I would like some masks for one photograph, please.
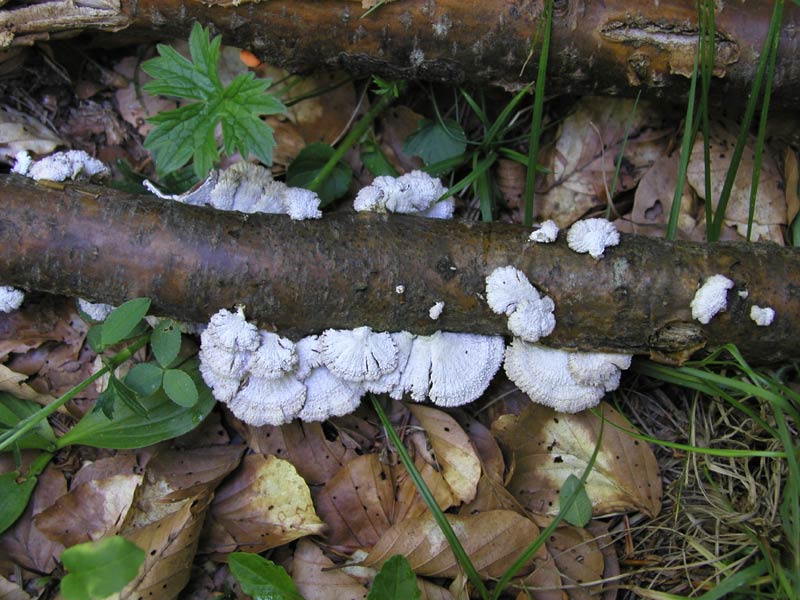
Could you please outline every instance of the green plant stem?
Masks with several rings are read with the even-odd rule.
[[[105,366],[69,390],[53,402],[21,421],[13,428],[0,437],[0,451],[5,450],[18,439],[26,434],[39,423],[57,410],[67,402],[98,379],[132,357],[135,352],[146,345],[150,336],[146,335],[138,339],[111,358]]]
[[[489,598],[489,593],[477,571],[466,553],[457,536],[441,510],[435,498],[428,488],[424,480],[414,464],[377,398],[370,394],[372,404],[391,442],[401,461],[406,468],[416,487],[429,509],[451,548],[455,557],[470,581],[483,599]]]
[[[397,97],[391,93],[387,93],[382,95],[374,105],[369,110],[355,125],[337,147],[333,154],[308,186],[309,190],[316,191],[331,173],[347,151],[358,142],[378,115],[380,114],[394,102]]]
[[[529,148],[524,199],[525,199],[524,222],[525,226],[531,226],[533,221],[533,211],[535,191],[536,164],[540,141],[544,99],[544,94],[546,71],[548,61],[552,22],[553,0],[546,0],[544,16],[544,33],[538,68],[533,113],[532,117]]]
[[[728,202],[733,186],[755,111],[763,80],[766,74],[770,47],[779,35],[784,3],[783,0],[776,0],[768,31],[761,54],[753,84],[748,100],[736,143],[714,216],[712,226],[708,232],[708,242],[718,242]],[[771,78],[774,73],[768,74]],[[707,202],[712,201],[707,198]]]
[[[594,466],[601,447],[606,419],[600,414],[600,427],[596,444],[593,452],[580,478],[580,484],[572,493],[564,504],[559,506],[559,512],[545,529],[540,532],[536,539],[517,559],[506,571],[497,583],[492,593],[491,600],[497,600],[515,575],[535,554],[561,522],[576,500],[581,491],[585,489],[585,484]]]

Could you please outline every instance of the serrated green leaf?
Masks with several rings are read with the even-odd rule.
[[[428,166],[457,156],[464,153],[466,148],[466,137],[464,131],[456,121],[449,119],[440,122],[426,119],[422,119],[418,125],[418,129],[408,137],[404,144],[403,149],[406,153],[420,157]]]
[[[0,393],[0,435],[13,428],[21,421],[39,411],[42,407],[31,401],[20,399],[6,393]],[[20,449],[34,449],[51,450],[55,449],[56,438],[49,424],[46,419],[42,419],[32,430],[14,442],[15,446]]]
[[[61,561],[68,572],[61,582],[61,594],[68,600],[101,600],[122,590],[137,574],[146,557],[144,551],[133,543],[120,536],[113,536],[102,540],[75,545],[63,551]]]
[[[161,366],[166,368],[177,358],[181,345],[181,333],[179,328],[175,322],[169,319],[162,319],[154,329],[150,340],[151,348],[156,359]]]
[[[571,473],[566,479],[559,492],[559,499],[560,505],[564,505],[575,492],[577,495],[569,510],[564,514],[564,520],[577,527],[584,527],[588,524],[592,517],[592,506],[591,501],[580,479]]]
[[[169,369],[164,372],[163,381],[164,390],[168,397],[175,403],[184,407],[192,407],[198,402],[198,394],[196,386],[190,377],[183,371],[176,369]]]
[[[108,419],[101,413],[94,411],[84,416],[79,423],[57,441],[59,448],[74,444],[79,444],[104,448],[129,449],[139,448],[181,435],[193,429],[205,418],[214,406],[215,401],[209,389],[203,382],[198,370],[198,364],[195,359],[182,365],[181,369],[189,374],[198,391],[198,402],[191,408],[179,406],[169,399],[163,389],[150,396],[141,399],[142,404],[148,412],[148,417],[139,416],[124,405],[117,407],[117,413],[113,421]]]
[[[420,591],[417,585],[416,577],[407,559],[401,555],[394,555],[384,564],[376,576],[366,600],[417,600],[420,596]]]
[[[135,298],[124,303],[112,311],[102,325],[100,339],[102,346],[109,346],[117,343],[125,339],[134,331],[136,327],[146,314],[150,306],[151,302],[149,298]]]
[[[288,167],[286,181],[289,186],[296,187],[307,187],[314,179],[334,153],[333,147],[322,142],[315,142],[305,147]],[[331,173],[323,183],[316,191],[323,204],[327,204],[345,195],[349,187],[352,177],[352,171],[348,165],[339,160]]]
[[[232,574],[239,583],[243,591],[255,600],[303,600],[292,580],[282,567],[256,554],[238,552],[234,552],[228,555],[228,564]]]
[[[252,73],[240,74],[225,88],[221,84],[217,68],[220,55],[221,36],[217,36],[211,42],[209,32],[197,23],[190,34],[191,62],[168,46],[158,46],[160,56],[143,63],[143,69],[155,79],[143,87],[148,93],[193,99],[199,102],[161,113],[147,120],[156,126],[144,141],[144,146],[153,153],[159,174],[165,174],[177,170],[193,158],[195,174],[202,180],[219,157],[215,134],[216,127],[221,121],[225,152],[230,155],[238,150],[244,157],[253,154],[267,165],[271,164],[275,142],[272,130],[259,116],[284,112],[286,107],[266,91],[270,83],[269,79],[256,79]]]
[[[365,142],[361,147],[360,158],[364,165],[374,177],[385,175],[395,177],[399,175],[397,171],[387,158],[378,145],[373,142]]]
[[[26,509],[29,500],[38,480],[38,476],[44,469],[52,457],[51,453],[41,453],[33,462],[24,476],[17,470],[0,475],[0,534],[13,525]]]
[[[133,366],[124,379],[125,383],[135,392],[142,397],[146,397],[153,394],[161,388],[164,370],[154,363],[140,363]]]

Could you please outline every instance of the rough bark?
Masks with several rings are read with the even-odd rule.
[[[95,28],[116,31],[123,29],[138,36],[186,38],[195,20],[222,32],[225,42],[249,49],[267,61],[299,72],[323,67],[345,69],[355,73],[456,82],[468,80],[514,85],[535,79],[539,49],[526,61],[544,9],[542,0],[399,0],[386,4],[364,18],[360,2],[337,0],[208,0],[204,2],[181,0],[55,0],[41,4],[0,10],[0,45],[26,43],[65,31]],[[641,88],[651,97],[686,98],[698,34],[695,0],[668,0],[632,3],[628,0],[584,1],[556,1],[547,84],[548,94],[635,94]],[[744,3],[717,3],[714,96],[728,105],[746,101],[767,31],[773,2],[765,0],[754,0]],[[773,93],[775,104],[793,108],[800,103],[800,37],[797,33],[800,6],[786,2]]]
[[[453,222],[412,217],[342,213],[300,223],[283,216],[227,213],[81,184],[48,188],[15,176],[1,176],[0,181],[0,282],[37,290],[75,296],[116,304],[136,296],[149,296],[157,313],[201,322],[222,307],[244,304],[249,318],[292,334],[369,325],[378,330],[430,333],[438,329],[489,334],[507,334],[505,319],[492,313],[483,299],[485,277],[498,266],[514,265],[555,302],[556,330],[545,340],[548,345],[587,350],[611,350],[685,358],[691,350],[733,342],[751,359],[770,361],[800,358],[800,252],[770,244],[672,242],[627,235],[599,261],[569,250],[562,236],[556,244],[528,243],[529,228],[506,224]],[[691,318],[690,304],[699,283],[716,272],[730,277],[737,286],[728,293],[728,309],[704,327]],[[770,327],[757,327],[748,315],[752,304],[774,307],[777,316]],[[447,303],[439,321],[430,320],[428,310],[437,300]]]

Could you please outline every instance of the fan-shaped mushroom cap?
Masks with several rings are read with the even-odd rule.
[[[258,377],[250,377],[246,384],[229,403],[229,407],[235,416],[246,423],[256,426],[267,425],[281,425],[289,422],[296,416],[303,406],[306,400],[307,392],[306,387],[289,374],[277,378],[265,379]]]
[[[201,347],[198,355],[202,365],[215,373],[218,377],[238,380],[242,380],[245,376],[247,372],[247,366],[253,354],[249,351],[245,351],[241,352],[229,350],[215,344],[206,342],[201,335]]]
[[[767,307],[760,307],[755,305],[750,308],[750,318],[759,326],[767,326],[771,325],[775,315],[774,309]]]
[[[210,318],[209,325],[201,335],[201,348],[203,343],[215,345],[227,350],[238,351],[253,351],[257,349],[261,342],[259,331],[256,326],[246,321],[243,310],[232,313],[226,309],[222,309]]]
[[[391,333],[390,335],[397,349],[397,367],[392,371],[383,375],[375,380],[363,382],[364,390],[377,394],[384,393],[388,393],[394,398],[399,400],[402,396],[402,390],[396,391],[400,386],[401,377],[409,358],[413,341],[415,336],[408,332],[403,331]]]
[[[106,177],[110,175],[110,170],[100,161],[92,157],[83,150],[71,150],[63,152],[56,152],[31,163],[29,156],[27,160],[18,153],[16,157],[17,163],[13,171],[38,181],[44,179],[54,181],[62,181],[80,179],[90,179],[94,177]]]
[[[318,219],[322,217],[322,213],[319,208],[320,203],[320,199],[316,192],[302,188],[288,187],[283,192],[282,197],[283,211],[293,220]]]
[[[0,286],[0,312],[8,313],[18,309],[24,300],[25,293],[11,286]]]
[[[269,170],[263,167],[243,161],[234,164],[220,173],[218,181],[210,193],[210,205],[220,210],[235,211],[250,213],[258,212],[279,213],[284,212],[280,196],[287,186],[281,182],[274,181]]]
[[[80,310],[87,314],[93,321],[104,321],[113,310],[115,307],[109,304],[101,303],[93,303],[78,297],[78,303]]]
[[[528,343],[515,338],[506,351],[504,367],[509,379],[513,382],[535,402],[551,407],[560,412],[574,413],[596,405],[601,400],[607,389],[613,389],[618,383],[618,374],[598,385],[587,385],[579,383],[572,374],[569,367],[570,352],[546,348],[537,344]],[[596,378],[584,373],[581,378],[588,380]]]
[[[225,377],[213,370],[205,360],[201,356],[199,369],[205,383],[211,388],[212,394],[216,400],[228,404],[238,392],[242,381],[238,378]]]
[[[511,315],[517,309],[517,305],[523,301],[538,300],[540,296],[537,290],[529,281],[524,273],[512,266],[507,266],[495,269],[486,279],[486,298],[490,308],[497,314]]]
[[[556,241],[559,230],[559,228],[553,220],[547,220],[540,224],[539,228],[532,232],[529,236],[529,240],[535,243],[551,243]]]
[[[261,344],[250,356],[246,369],[255,377],[270,379],[276,378],[293,369],[297,362],[297,356],[295,352],[295,344],[290,340],[266,331],[260,331]]]
[[[535,342],[548,335],[554,330],[556,322],[553,312],[555,305],[549,295],[544,297],[530,300],[524,300],[517,304],[516,310],[509,316],[507,324],[510,331],[517,337],[529,342]]]
[[[323,421],[331,417],[345,415],[357,409],[365,389],[360,383],[349,382],[337,377],[325,367],[314,368],[304,382],[307,389],[307,394],[304,406],[296,416],[305,422],[316,421]]]
[[[708,278],[695,294],[690,306],[692,311],[692,317],[703,324],[708,324],[713,317],[719,312],[726,310],[727,306],[727,290],[735,286],[733,281],[721,274],[717,274]]]
[[[589,253],[593,258],[598,259],[602,257],[606,247],[618,245],[621,238],[614,224],[604,218],[593,218],[579,221],[572,225],[568,232],[567,237],[568,246],[577,253]]]
[[[397,386],[389,392],[391,398],[400,400],[405,392],[410,393],[412,400],[416,402],[422,402],[427,398],[430,387],[431,357],[432,349],[432,336],[414,336],[409,355]]]
[[[397,367],[397,349],[390,335],[386,332],[376,333],[368,327],[360,327],[353,330],[325,330],[319,340],[323,363],[334,375],[348,381],[359,382],[378,379],[382,375],[389,373]]]
[[[431,352],[430,384],[429,397],[437,405],[447,407],[459,406],[473,401],[481,396],[488,386],[503,361],[504,345],[502,337],[460,333],[438,332],[432,335]]]

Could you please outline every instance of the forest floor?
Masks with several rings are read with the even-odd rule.
[[[779,572],[796,558],[785,498],[796,486],[779,430],[784,427],[797,440],[797,420],[800,372],[795,364],[753,369],[725,351],[687,373],[638,359],[597,410],[565,416],[533,404],[500,373],[479,401],[456,410],[380,400],[439,504],[451,517],[485,580],[496,580],[558,512],[558,493],[567,477],[591,468],[585,485],[593,510],[590,523],[560,525],[504,596],[536,599],[720,597],[730,588],[744,586],[744,597],[780,597]],[[75,544],[137,530],[136,543],[149,550],[142,573],[123,597],[192,598],[247,598],[224,560],[231,551],[256,552],[285,567],[305,598],[363,598],[385,557],[399,553],[409,557],[424,598],[466,598],[474,590],[434,531],[436,527],[366,397],[358,412],[324,422],[256,427],[245,425],[219,404],[194,431],[141,448],[112,449],[113,441],[61,447],[41,474],[26,511],[0,538],[0,598],[55,598],[65,570],[60,552]],[[8,172],[20,150],[39,156],[66,149],[84,150],[112,168],[114,186],[143,192],[141,178],[156,181],[166,192],[181,193],[197,181],[190,168],[160,180],[143,141],[152,128],[145,118],[178,106],[175,100],[146,94],[141,63],[155,55],[155,46],[94,49],[77,39],[28,47],[0,64],[0,170]],[[563,228],[584,217],[609,216],[623,232],[664,236],[674,198],[684,108],[628,99],[558,97],[547,101],[534,220],[554,219]],[[526,171],[520,159],[527,153],[532,103],[527,97],[513,110],[499,137],[487,140],[487,131],[515,95],[499,89],[411,83],[343,157],[353,175],[344,179],[344,193],[325,210],[348,210],[355,192],[379,174],[403,173],[452,159],[454,165],[440,173],[445,186],[456,186],[490,155],[490,166],[456,194],[456,217],[523,222]],[[88,327],[73,300],[32,293],[20,310],[0,316],[0,391],[8,413],[12,395],[42,405],[62,395],[102,366],[87,340]],[[374,83],[338,73],[299,78],[268,65],[244,66],[238,48],[223,48],[220,77],[225,82],[248,70],[274,81],[269,91],[289,106],[285,113],[268,117],[276,142],[271,173],[281,179],[303,149],[316,141],[336,146],[375,102]],[[751,239],[791,245],[798,207],[798,116],[775,118],[765,147]],[[677,227],[678,239],[705,240],[703,144],[697,141],[691,154]],[[746,240],[754,151],[752,139],[744,153],[727,213],[722,239]],[[738,133],[737,112],[718,113],[711,123],[712,189],[720,189]],[[91,408],[103,388],[92,384],[51,417],[42,438],[63,436]],[[46,446],[0,454],[0,472],[26,471]],[[769,396],[777,387],[788,406],[778,411]],[[197,339],[184,335],[184,353],[197,348]],[[14,420],[0,411],[0,424],[9,429]],[[222,167],[242,159],[225,156]]]

